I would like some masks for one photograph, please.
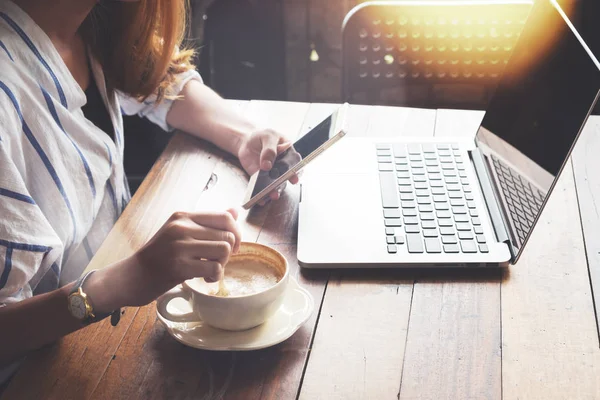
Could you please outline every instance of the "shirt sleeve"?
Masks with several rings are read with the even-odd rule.
[[[36,285],[46,273],[53,273],[58,275],[63,249],[62,243],[45,216],[28,191],[20,173],[8,154],[0,136],[0,279],[0,307],[23,300],[31,296]]]
[[[170,132],[174,129],[167,124],[166,118],[174,100],[165,99],[156,105],[156,96],[154,95],[141,102],[136,99],[121,92],[117,92],[121,106],[122,113],[126,115],[133,115],[137,114],[141,117],[145,117],[166,131]],[[203,82],[197,71],[193,70],[189,70],[179,75],[177,80],[175,86],[171,88],[170,93],[179,94],[186,84],[191,80],[195,80]]]

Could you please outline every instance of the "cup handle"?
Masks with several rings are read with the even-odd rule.
[[[190,296],[188,292],[179,284],[178,286],[166,293],[159,297],[156,305],[158,313],[164,318],[170,321],[175,322],[190,322],[197,321],[198,318],[193,311],[187,313],[181,314],[172,314],[166,309],[171,300],[178,298],[182,298],[189,301]]]

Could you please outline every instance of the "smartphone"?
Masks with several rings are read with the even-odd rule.
[[[278,155],[270,171],[260,170],[251,176],[243,202],[243,208],[247,210],[262,200],[278,187],[320,154],[340,139],[346,134],[346,118],[348,110],[348,104],[344,103],[341,107],[303,136],[287,149]]]

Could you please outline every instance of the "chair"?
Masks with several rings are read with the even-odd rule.
[[[346,102],[393,105],[434,108],[461,108],[484,109],[502,73],[531,8],[532,0],[514,0],[479,2],[451,1],[410,1],[367,1],[355,7],[347,14],[342,27],[342,97]]]

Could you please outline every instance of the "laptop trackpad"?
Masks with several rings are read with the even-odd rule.
[[[298,251],[306,261],[317,258],[322,262],[327,262],[329,258],[343,254],[350,259],[361,260],[369,260],[387,253],[383,215],[378,176],[373,174],[330,174],[318,175],[314,174],[302,182],[302,199],[300,205]]]

